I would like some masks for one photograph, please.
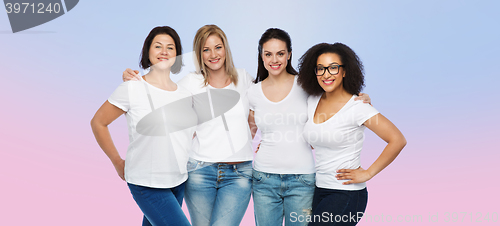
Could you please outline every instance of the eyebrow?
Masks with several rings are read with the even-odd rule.
[[[282,50],[277,51],[277,53],[282,52],[287,50],[284,49]],[[270,51],[264,50],[264,53],[268,53],[266,52],[273,53]]]
[[[157,41],[158,42],[153,43],[155,44],[157,44],[164,45],[162,43]],[[175,46],[175,44],[167,44],[167,46]]]
[[[332,62],[332,63],[326,65],[330,65],[328,66],[333,65],[340,65],[340,64],[336,62]],[[316,64],[319,65],[324,65],[322,64]]]
[[[221,43],[220,44],[216,44],[215,47],[222,46],[224,45]],[[211,47],[205,46],[202,48],[209,48]]]

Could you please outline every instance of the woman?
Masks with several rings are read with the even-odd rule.
[[[310,145],[302,138],[303,128],[307,119],[307,101],[308,95],[297,83],[297,73],[291,64],[292,49],[290,36],[287,32],[276,28],[270,28],[260,37],[258,49],[258,69],[255,84],[250,87],[247,93],[250,106],[250,118],[252,134],[256,133],[257,127],[261,132],[261,143],[254,160],[253,181],[253,194],[255,218],[258,226],[271,226],[282,225],[284,216],[286,225],[307,225],[307,221],[299,221],[297,217],[311,214],[311,207],[313,198],[315,177],[314,161]]]
[[[313,214],[310,225],[356,225],[365,210],[367,202],[367,191],[365,182],[372,178],[391,163],[397,156],[406,144],[406,140],[397,127],[370,105],[354,100],[355,94],[360,92],[364,84],[363,65],[354,51],[344,44],[338,43],[332,44],[322,43],[312,47],[300,58],[299,69],[299,82],[307,93],[311,95],[308,100],[308,120],[304,129],[304,138],[315,148],[316,160],[316,186],[313,201]],[[381,138],[388,143],[378,159],[366,170],[360,166],[360,153],[362,149],[365,126],[371,130]],[[323,218],[324,212],[328,213],[328,218]],[[355,219],[350,217],[354,215]]]
[[[250,106],[250,121],[255,121],[256,127],[251,128],[254,134],[258,127],[261,132],[261,143],[254,160],[253,181],[253,192],[254,208],[256,224],[260,226],[274,226],[283,224],[283,217],[285,217],[285,225],[306,225],[307,223],[292,220],[291,218],[294,214],[307,215],[311,214],[311,206],[313,197],[315,177],[314,161],[310,146],[301,136],[304,125],[307,119],[307,95],[297,83],[297,73],[291,64],[292,49],[290,36],[285,31],[275,28],[270,28],[260,37],[258,49],[258,69],[255,84],[250,87],[247,94]]]
[[[170,78],[170,72],[178,73],[182,65],[182,59],[175,56],[182,56],[182,49],[179,36],[172,28],[165,26],[153,28],[144,42],[140,64],[142,68],[151,68],[149,73],[139,78],[140,81],[132,81],[121,84],[95,114],[91,122],[92,129],[99,145],[110,159],[121,179],[126,181],[135,200],[144,214],[142,225],[190,225],[181,208],[184,192],[185,182],[188,177],[186,166],[188,158],[187,150],[190,146],[191,140],[197,120],[192,104],[192,97],[189,91],[175,84]],[[127,152],[126,161],[121,158],[109,134],[108,125],[124,113],[127,119],[130,143]]]
[[[206,25],[199,29],[194,37],[193,47],[197,61],[197,72],[189,74],[179,81],[179,85],[185,87],[195,95],[194,104],[198,115],[203,123],[197,126],[192,148],[190,166],[195,170],[189,173],[189,178],[186,184],[185,200],[190,214],[192,224],[196,226],[209,225],[222,225],[226,226],[239,225],[247,208],[250,199],[252,186],[252,152],[250,131],[248,125],[248,102],[245,94],[253,79],[245,70],[235,68],[227,39],[225,34],[217,25]],[[238,103],[228,111],[220,109],[220,105],[224,100],[233,98],[236,94]],[[124,80],[132,79],[137,74],[128,68],[123,75]],[[205,116],[207,112],[210,116],[208,121]],[[228,93],[232,96],[219,97]],[[209,93],[205,99],[204,93]]]

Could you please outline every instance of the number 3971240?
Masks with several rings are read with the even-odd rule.
[[[58,3],[53,3],[55,4],[50,3],[46,5],[42,3],[6,3],[5,5],[7,13],[31,13],[35,14],[35,13],[39,14],[46,13],[53,13],[57,14],[61,12],[61,5]]]

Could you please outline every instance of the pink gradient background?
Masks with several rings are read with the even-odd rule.
[[[395,123],[407,137],[408,144],[394,163],[368,183],[369,199],[366,214],[375,218],[362,220],[358,225],[498,225],[498,221],[485,221],[484,214],[499,213],[500,187],[497,163],[500,158],[498,135],[500,108],[497,102],[499,75],[497,68],[500,36],[496,24],[500,19],[496,12],[500,5],[493,1],[444,1],[437,3],[430,1],[379,1],[332,2],[320,1],[291,3],[283,1],[274,3],[285,12],[261,6],[265,3],[243,2],[234,5],[226,1],[207,3],[169,3],[154,1],[149,3],[110,1],[105,5],[96,1],[81,1],[71,12],[51,22],[24,32],[12,34],[6,13],[0,13],[0,58],[2,74],[0,85],[0,165],[2,192],[0,198],[0,225],[140,225],[142,215],[124,182],[119,179],[111,163],[97,145],[90,128],[90,118],[121,81],[121,72],[128,67],[137,68],[138,55],[144,38],[153,26],[170,25],[179,32],[186,52],[191,51],[192,38],[197,28],[205,24],[214,23],[220,25],[228,35],[237,67],[245,68],[253,75],[256,71],[257,40],[267,27],[280,27],[289,32],[294,42],[294,65],[305,50],[316,43],[341,41],[353,47],[365,64],[367,85],[364,92],[369,93],[376,108]],[[363,166],[369,166],[378,156],[385,143],[368,130],[362,157]],[[115,143],[124,157],[128,142],[126,123],[123,116],[109,127]],[[252,202],[241,225],[254,225]],[[331,12],[331,19],[317,18],[317,4]],[[397,222],[397,216],[405,217],[421,215],[421,222]],[[460,214],[459,222],[446,222],[446,213]],[[438,215],[438,222],[428,222],[431,215]],[[241,16],[242,7],[250,13]],[[388,214],[393,218],[392,222],[387,222]],[[379,221],[382,214],[387,221]],[[482,222],[476,222],[480,213]]]

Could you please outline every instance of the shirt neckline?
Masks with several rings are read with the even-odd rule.
[[[292,87],[287,95],[281,100],[277,102],[274,102],[270,100],[266,97],[262,88],[262,82],[260,82],[258,83],[259,89],[261,94],[267,102],[274,104],[279,104],[285,101],[290,96],[292,92],[295,88],[297,81],[297,76],[294,76],[294,81],[292,85]]]
[[[179,85],[176,83],[175,83],[177,88],[175,89],[177,90],[170,91],[159,88],[151,84],[145,80],[144,80],[142,76],[140,76],[140,81],[141,81],[146,84],[150,87],[154,87],[153,88],[163,92],[173,93],[178,91],[179,89]]]
[[[319,123],[315,123],[314,121],[314,117],[316,113],[318,105],[322,95],[320,95],[316,102],[313,113],[311,117],[311,122],[315,125],[321,125],[327,123],[329,121],[344,110],[348,104],[352,102],[354,100],[355,96],[356,95],[352,95],[350,99],[345,103],[339,111],[329,118],[323,122]]]

